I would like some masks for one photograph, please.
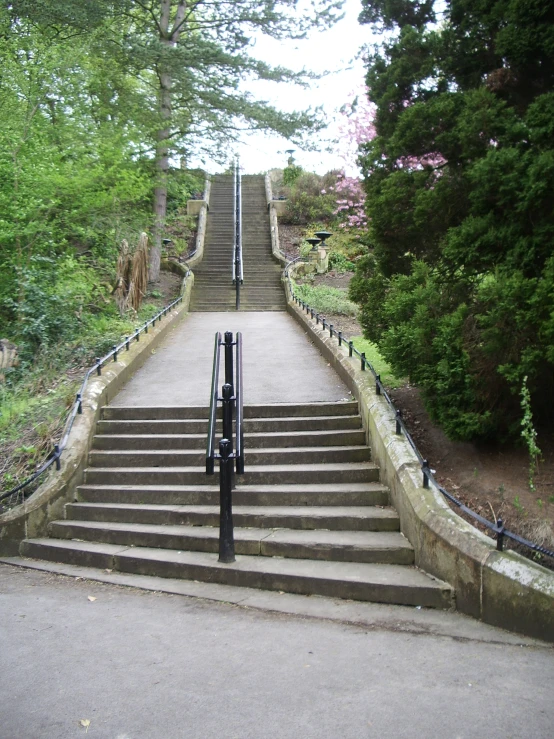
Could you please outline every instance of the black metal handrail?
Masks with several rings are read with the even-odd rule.
[[[374,377],[376,393],[384,398],[395,414],[396,434],[404,434],[420,463],[423,476],[423,487],[428,489],[430,483],[455,506],[489,530],[496,534],[497,550],[503,551],[505,537],[536,552],[554,559],[554,552],[540,545],[534,543],[506,529],[501,518],[497,519],[494,523],[479,514],[471,509],[446,490],[436,479],[427,459],[425,459],[417,447],[402,418],[402,413],[394,404],[374,367],[366,357],[364,352],[360,352],[354,347],[353,342],[346,337],[315,310],[297,296],[294,289],[294,285],[290,275],[290,267],[295,263],[302,260],[301,256],[286,264],[284,271],[293,301],[315,320],[318,326],[321,320],[322,330],[328,330],[331,338],[336,337],[339,346],[345,344],[348,348],[349,357],[355,356],[359,358],[362,372],[369,368]]]
[[[19,496],[26,488],[54,464],[57,470],[61,470],[61,456],[67,445],[76,416],[82,414],[82,399],[91,375],[101,375],[103,365],[112,358],[115,363],[119,353],[124,349],[128,351],[133,340],[139,341],[141,332],[148,333],[149,326],[154,326],[156,322],[161,320],[172,308],[183,300],[183,296],[181,295],[165,307],[154,316],[139,327],[132,335],[125,337],[125,341],[113,346],[112,350],[102,358],[98,358],[95,363],[86,373],[65,424],[62,437],[59,444],[54,445],[53,450],[42,465],[27,479],[9,491],[0,494],[0,502],[15,495]],[[189,276],[190,270],[185,277]],[[21,497],[25,499],[24,493]]]
[[[231,332],[226,332],[223,341],[219,332],[215,336],[209,418],[206,451],[206,475],[215,474],[215,460],[219,458],[220,509],[219,562],[228,563],[235,561],[232,513],[232,490],[235,484],[235,474],[244,474],[243,388],[242,369],[242,333],[237,333],[235,342]],[[217,402],[222,402],[222,438],[219,443],[219,454],[215,450],[215,442],[217,407]],[[225,352],[225,381],[222,387],[221,397],[218,396],[220,349],[223,345]],[[233,416],[235,416],[235,450],[233,453]],[[236,351],[236,363],[233,362],[233,346]]]
[[[214,474],[215,446],[216,420],[217,406],[218,395],[217,397],[219,379],[220,353],[219,348],[221,345],[221,335],[218,331],[215,335],[214,357],[213,361],[209,416],[208,430],[206,452],[206,474]]]
[[[238,332],[236,336],[236,382],[235,386],[236,406],[236,470],[237,474],[244,474],[244,422],[243,399],[243,369],[242,346],[242,333]]]
[[[236,310],[240,310],[240,289],[243,283],[242,233],[242,187],[239,156],[237,156],[235,161],[234,172],[234,243],[232,272],[236,295]]]

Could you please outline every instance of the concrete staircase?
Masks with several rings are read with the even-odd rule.
[[[399,531],[399,517],[390,506],[388,491],[379,481],[379,471],[371,461],[356,402],[245,406],[246,473],[233,492],[236,564],[218,563],[219,487],[217,477],[207,477],[203,469],[208,409],[200,407],[158,408],[103,408],[83,485],[78,488],[75,502],[66,506],[66,519],[50,523],[50,538],[24,540],[21,549],[22,556],[116,571],[298,593],[407,605],[450,608],[452,595],[450,587],[413,568],[414,550]]]
[[[241,311],[285,310],[286,306],[284,292],[280,283],[281,267],[272,257],[269,217],[267,212],[264,180],[263,176],[243,176],[242,181],[242,204],[243,263],[244,281],[241,291]],[[232,283],[232,272],[234,221],[233,177],[229,175],[218,175],[213,178],[203,261],[194,269],[195,281],[191,305],[192,311],[224,311],[235,310],[235,289]]]

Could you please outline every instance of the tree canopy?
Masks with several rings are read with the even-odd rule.
[[[364,0],[360,21],[386,32],[383,43],[370,57],[367,77],[370,99],[375,105],[375,138],[362,146],[361,156],[374,249],[362,262],[351,293],[362,305],[365,336],[377,342],[396,372],[407,375],[423,388],[430,411],[454,438],[501,437],[518,430],[521,416],[520,394],[524,385],[530,388],[536,420],[551,422],[554,393],[554,214],[552,206],[554,180],[554,3],[522,0],[451,0],[439,3],[404,0]]]
[[[46,66],[41,74],[43,89],[36,88],[29,110],[39,117],[48,116],[61,137],[60,121],[81,118],[116,131],[129,147],[124,154],[151,167],[154,240],[152,277],[156,279],[167,205],[167,175],[171,158],[204,152],[220,158],[228,153],[229,143],[247,129],[274,131],[292,140],[319,125],[317,117],[308,111],[285,113],[249,94],[244,84],[249,79],[307,82],[311,75],[261,63],[253,54],[252,36],[262,34],[277,38],[302,38],[311,26],[325,27],[339,18],[342,0],[316,0],[307,13],[300,13],[297,0],[140,0],[101,0],[95,4],[84,0],[16,0],[5,5],[2,14],[5,58],[16,74],[33,64],[38,76],[38,56],[58,56],[57,68]],[[26,61],[17,45],[22,37],[28,46]],[[34,133],[34,125],[27,128],[29,136]]]

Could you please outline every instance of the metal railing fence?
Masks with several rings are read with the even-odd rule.
[[[54,464],[58,472],[61,468],[61,456],[67,445],[71,431],[77,415],[82,414],[82,401],[84,393],[91,375],[101,375],[103,366],[110,360],[117,361],[119,353],[124,350],[129,351],[132,341],[139,341],[141,333],[148,333],[149,327],[155,326],[156,321],[160,322],[174,306],[182,302],[184,296],[180,296],[165,307],[154,316],[136,329],[132,335],[128,336],[103,357],[97,359],[95,364],[87,371],[65,423],[61,440],[53,449],[43,464],[30,476],[12,489],[0,494],[0,502],[10,499],[9,508],[25,500],[25,489],[41,476]],[[191,273],[189,271],[184,279]]]
[[[374,376],[376,394],[383,397],[395,414],[395,430],[398,435],[404,435],[417,457],[421,466],[423,478],[423,487],[428,489],[431,484],[446,498],[461,511],[496,535],[497,550],[503,551],[505,537],[542,555],[554,558],[554,552],[540,545],[536,544],[505,528],[503,521],[500,517],[493,523],[467,506],[444,488],[436,479],[428,461],[419,451],[402,418],[402,413],[394,404],[374,367],[366,357],[364,352],[357,351],[351,340],[346,337],[315,310],[296,295],[294,284],[290,275],[290,266],[302,260],[301,256],[287,263],[284,271],[293,301],[315,320],[317,325],[321,324],[324,331],[328,330],[331,338],[336,337],[339,347],[343,345],[348,348],[348,357],[357,357],[360,361],[360,369],[364,371],[369,370]]]

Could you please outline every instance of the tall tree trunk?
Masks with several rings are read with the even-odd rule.
[[[156,178],[153,207],[154,215],[153,244],[150,252],[149,265],[149,282],[156,282],[159,278],[163,234],[165,229],[167,200],[167,182],[169,163],[169,147],[170,125],[172,110],[172,83],[171,74],[163,68],[163,61],[158,71],[159,85],[159,107],[162,126],[156,135]],[[161,43],[169,47],[174,47],[178,41],[186,8],[186,0],[179,0],[177,6],[172,28],[170,31],[171,10],[172,0],[161,0],[159,29]]]

